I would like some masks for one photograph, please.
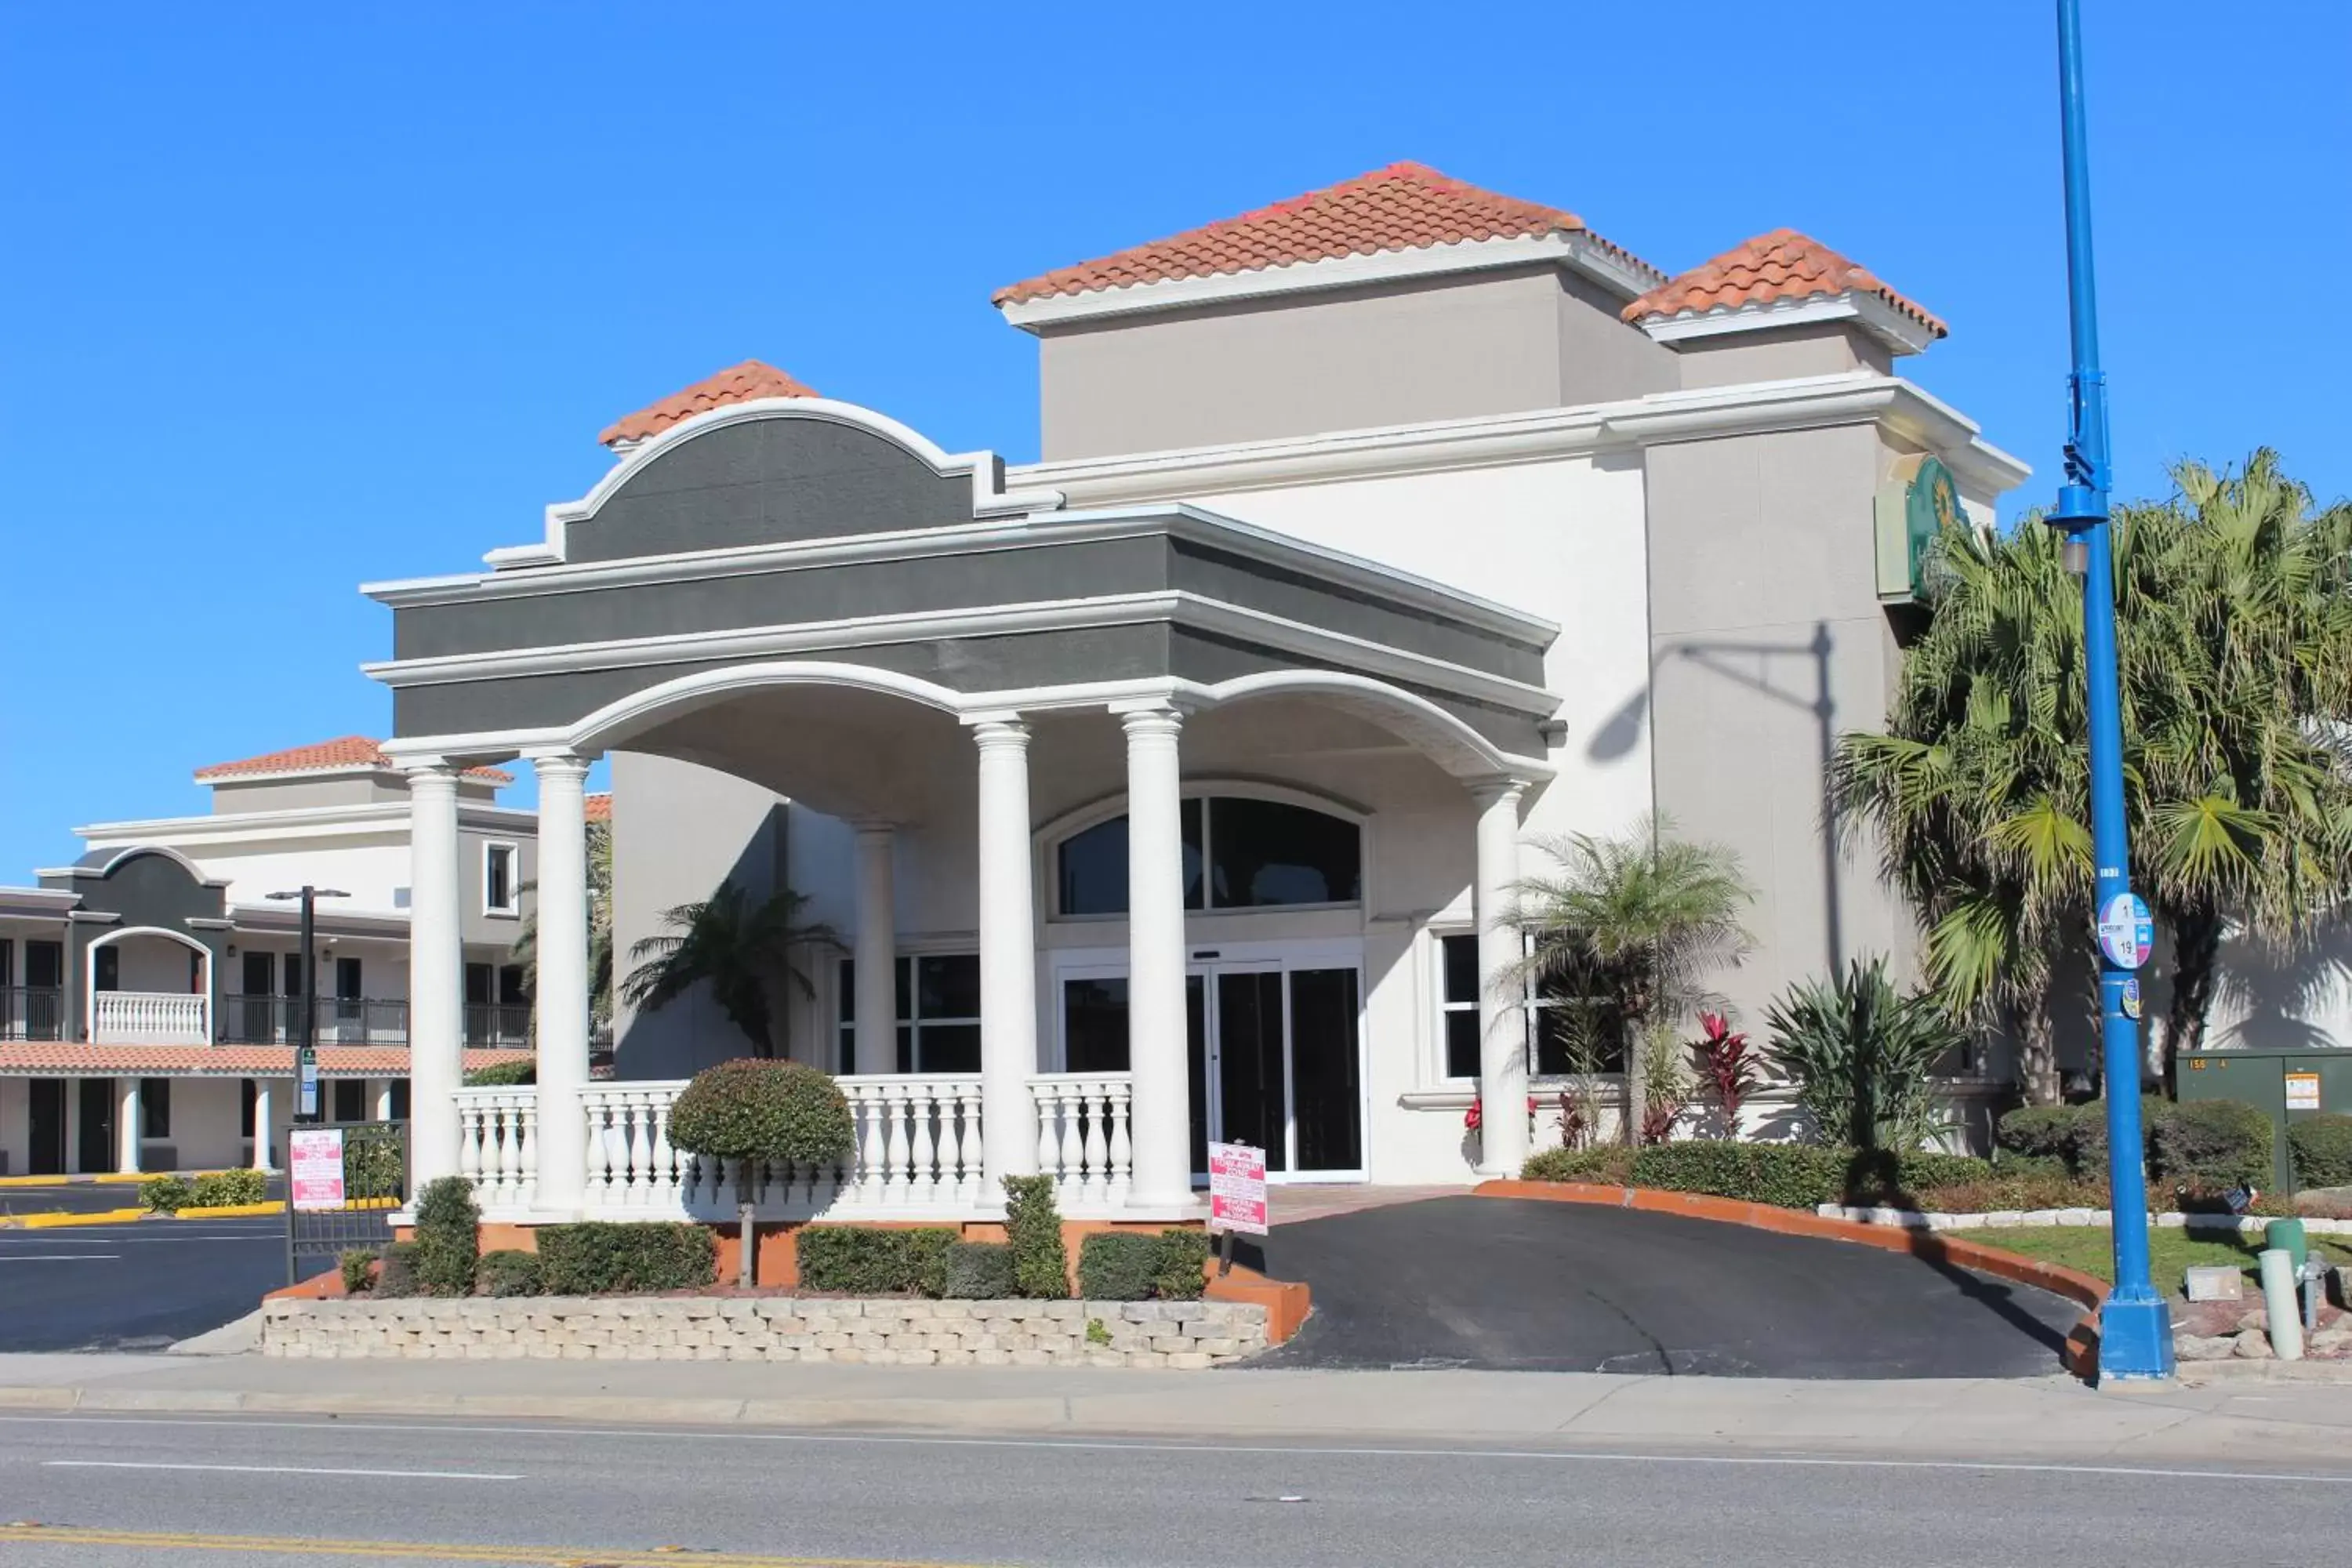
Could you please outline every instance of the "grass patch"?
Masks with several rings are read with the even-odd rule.
[[[2111,1282],[2113,1278],[2112,1235],[2106,1226],[2018,1226],[1939,1233],[2067,1267]],[[2261,1233],[2232,1235],[2218,1232],[2191,1233],[2183,1228],[2157,1227],[2150,1230],[2150,1272],[2158,1289],[2171,1298],[2182,1295],[2184,1270],[2190,1266],[2235,1265],[2251,1279],[2256,1272],[2256,1257],[2263,1248]],[[2352,1248],[2336,1237],[2309,1237],[2311,1249],[2331,1264],[2352,1264]]]

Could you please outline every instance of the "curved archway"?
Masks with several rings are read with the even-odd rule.
[[[217,885],[215,879],[208,878],[200,866],[183,853],[166,845],[133,845],[120,851],[97,869],[100,878],[111,877],[117,869],[129,861],[142,857],[152,856],[170,860],[188,873],[191,879],[200,884]],[[179,935],[166,931],[162,934]]]
[[[1375,722],[1421,750],[1448,773],[1466,781],[1505,774],[1548,779],[1555,770],[1545,761],[1506,752],[1462,720],[1429,700],[1371,678],[1341,671],[1290,668],[1234,678],[1206,689],[1210,700],[1218,707],[1265,696],[1297,695],[1318,697]]]
[[[834,687],[898,698],[950,714],[961,713],[963,704],[958,693],[931,682],[875,668],[835,661],[766,661],[701,671],[661,682],[614,700],[569,727],[566,744],[582,752],[601,751],[620,744],[644,729],[749,691],[794,686]]]
[[[213,1030],[212,997],[216,979],[215,956],[208,946],[185,933],[165,927],[142,926],[118,928],[91,940],[85,951],[84,992],[89,1010],[84,1032],[93,1043],[173,1044],[211,1044]],[[131,938],[157,937],[188,949],[200,957],[202,984],[186,991],[143,992],[117,989],[101,992],[98,985],[99,954]],[[104,996],[123,998],[110,1005],[100,1001]]]

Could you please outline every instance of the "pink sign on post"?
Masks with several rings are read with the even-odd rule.
[[[1243,1144],[1211,1143],[1208,1150],[1212,1208],[1210,1225],[1213,1229],[1266,1236],[1266,1177],[1264,1150]]]
[[[342,1129],[297,1129],[289,1131],[289,1161],[291,1208],[297,1211],[339,1210],[346,1206]]]

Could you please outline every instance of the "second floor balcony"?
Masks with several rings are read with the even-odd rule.
[[[409,1005],[404,998],[322,997],[312,1000],[317,1044],[403,1046],[409,1044]],[[232,995],[222,998],[219,1041],[233,1044],[298,1044],[301,1037],[302,999],[293,997]],[[529,1003],[470,1004],[464,1008],[464,1045],[469,1047],[522,1047],[530,1042],[531,1009]]]

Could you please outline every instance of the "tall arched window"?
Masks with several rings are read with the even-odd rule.
[[[1260,798],[1222,795],[1184,799],[1181,807],[1187,910],[1206,911],[1355,903],[1361,898],[1361,829],[1353,822],[1301,805]],[[1065,916],[1120,915],[1129,910],[1128,818],[1123,814],[1073,834],[1055,846],[1056,913]]]

